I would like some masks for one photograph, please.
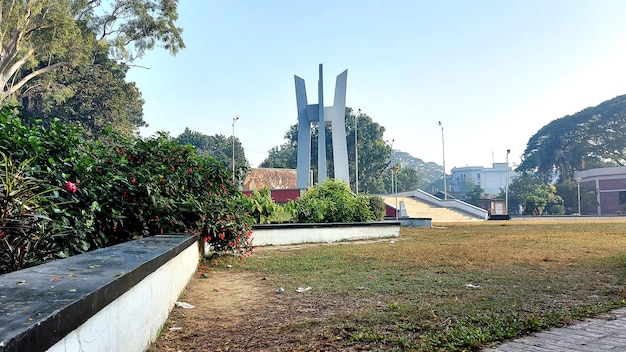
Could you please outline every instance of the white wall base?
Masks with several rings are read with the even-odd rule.
[[[89,319],[50,348],[49,352],[108,352],[112,351],[139,352],[144,351],[157,337],[170,312],[182,291],[195,271],[200,258],[200,254],[197,245],[191,245],[110,304]]]
[[[253,245],[258,246],[279,245],[283,245],[305,243],[320,243],[392,237],[398,237],[400,230],[400,222],[391,222],[360,223],[342,224],[291,224],[269,225],[255,225],[253,231]]]

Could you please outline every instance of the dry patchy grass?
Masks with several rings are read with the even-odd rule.
[[[626,277],[626,219],[608,219],[603,221],[521,221],[450,224],[429,229],[403,228],[399,239],[329,244],[261,248],[244,263],[233,258],[222,260],[222,265],[231,263],[230,275],[245,274],[263,278],[264,293],[272,298],[254,301],[274,325],[255,338],[282,342],[278,345],[265,344],[264,350],[475,350],[495,342],[554,326],[558,326],[626,304],[624,284]],[[278,319],[273,312],[296,312],[297,319]],[[295,287],[313,287],[304,294],[294,292]],[[287,290],[281,296],[273,293],[279,286]]]

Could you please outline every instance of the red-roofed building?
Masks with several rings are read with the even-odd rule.
[[[249,195],[255,190],[259,191],[265,188],[269,188],[271,197],[276,203],[286,203],[290,200],[294,200],[300,197],[302,190],[296,187],[297,177],[297,170],[293,169],[271,168],[257,168],[251,170],[243,184],[243,194]]]

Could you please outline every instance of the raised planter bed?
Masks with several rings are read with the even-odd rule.
[[[400,225],[400,221],[382,221],[378,222],[352,223],[317,223],[313,224],[299,223],[256,225],[253,228],[253,244],[256,246],[279,245],[283,245],[305,243],[318,243],[368,239],[394,237],[399,237]]]
[[[150,237],[133,241],[29,268],[0,276],[0,351],[143,351],[157,336],[171,309],[197,267],[200,256],[195,237],[183,235],[171,235]]]

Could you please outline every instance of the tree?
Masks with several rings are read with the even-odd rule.
[[[519,204],[524,208],[524,214],[533,215],[541,215],[548,204],[557,205],[563,204],[563,199],[556,194],[556,187],[550,184],[544,183],[539,178],[527,175],[522,175],[514,180],[509,187],[509,205],[512,207]],[[504,199],[504,193],[499,196]]]
[[[484,190],[479,186],[481,185],[474,185],[472,189],[465,194],[465,196],[464,200],[467,202],[476,206],[480,206],[479,203],[480,199],[482,199],[484,192]]]
[[[193,145],[199,154],[205,156],[209,156],[222,163],[228,170],[232,170],[233,152],[233,136],[229,137],[219,134],[213,136],[190,130],[188,127],[175,139],[179,143]],[[241,144],[239,139],[235,137],[235,163],[240,172],[247,173],[249,167],[249,163],[245,156],[245,152]]]
[[[143,56],[145,52],[160,44],[174,55],[185,46],[181,37],[182,29],[176,27],[178,0],[50,0],[28,1],[2,0],[0,15],[0,102],[11,95],[20,101],[26,91],[36,86],[51,82],[52,77],[47,74],[61,67],[76,67],[92,64],[96,54],[104,52],[109,54],[112,59],[132,62],[136,58]]]
[[[134,82],[129,83],[124,80],[129,66],[110,60],[106,55],[98,54],[94,65],[75,67],[61,67],[49,74],[54,82],[46,86],[34,87],[24,94],[22,101],[23,106],[21,110],[24,115],[39,118],[45,117],[45,120],[56,119],[63,123],[72,123],[82,128],[84,138],[89,139],[96,139],[103,130],[110,128],[127,137],[133,135],[139,127],[145,126],[142,108],[144,102],[139,91]]]
[[[555,179],[561,181],[572,180],[574,172],[591,168],[626,165],[626,95],[622,95],[593,107],[585,109],[573,115],[569,115],[553,121],[542,128],[530,138],[523,156],[523,161],[517,170],[534,174],[545,182],[551,182]]]
[[[443,167],[433,162],[426,163],[421,159],[414,157],[406,152],[395,150],[394,152],[393,159],[402,166],[399,172],[398,182],[398,191],[406,191],[418,189],[429,189],[431,185],[437,182],[442,182],[441,176],[443,172]],[[402,174],[405,172],[412,172],[415,171],[414,176],[405,178]]]

